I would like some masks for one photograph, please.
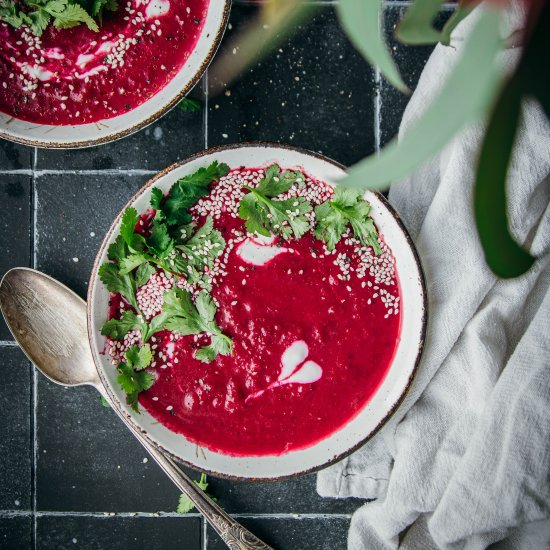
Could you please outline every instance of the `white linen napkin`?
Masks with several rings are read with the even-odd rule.
[[[483,134],[482,123],[465,128],[440,154],[391,189],[389,197],[415,241],[427,278],[430,317],[426,347],[415,381],[403,404],[384,428],[361,449],[337,465],[318,473],[317,488],[321,496],[373,498],[353,515],[347,544],[351,550],[396,548],[413,549],[481,549],[497,542],[496,549],[550,548],[550,276],[550,126],[538,104],[527,101],[509,173],[508,197],[511,232],[539,258],[529,273],[513,280],[498,280],[486,266],[473,220],[472,191],[477,155]],[[399,135],[407,131],[436,93],[461,51],[461,45],[473,22],[470,16],[453,34],[454,47],[436,46],[404,115]],[[508,20],[510,31],[521,25],[522,15],[517,9]],[[503,52],[503,62],[512,65],[518,58],[518,50]]]

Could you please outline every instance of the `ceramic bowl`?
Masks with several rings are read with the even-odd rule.
[[[115,403],[147,437],[152,443],[178,460],[198,469],[220,476],[250,479],[280,479],[317,470],[342,458],[363,444],[386,422],[399,405],[411,383],[421,355],[426,329],[426,293],[423,275],[416,251],[399,217],[380,194],[367,192],[366,197],[372,206],[372,216],[394,255],[401,286],[402,312],[402,330],[397,350],[388,373],[374,396],[355,417],[335,433],[310,447],[276,456],[236,457],[210,451],[169,430],[144,410],[137,415],[125,403],[125,396],[116,381],[117,372],[103,352],[106,340],[99,332],[107,317],[109,294],[97,277],[98,267],[107,260],[107,249],[119,232],[121,214],[114,220],[99,250],[90,280],[88,298],[88,330],[92,353],[102,380]],[[345,175],[343,167],[335,162],[316,154],[294,148],[270,144],[243,144],[211,149],[165,169],[148,182],[124,207],[134,206],[141,213],[149,207],[150,187],[155,186],[166,192],[176,180],[215,160],[226,163],[231,167],[245,166],[260,167],[276,163],[286,168],[302,169],[315,178],[333,185]]]
[[[61,126],[30,123],[0,112],[0,137],[30,146],[49,148],[79,148],[102,144],[124,137],[150,124],[176,105],[198,82],[212,59],[220,43],[228,21],[231,0],[211,0],[202,32],[195,47],[187,61],[174,78],[160,91],[135,109],[115,117],[87,124]]]

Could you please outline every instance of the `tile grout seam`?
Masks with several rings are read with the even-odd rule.
[[[32,374],[31,401],[31,417],[30,421],[32,425],[32,454],[31,477],[31,491],[33,518],[31,534],[32,538],[33,549],[36,550],[37,546],[37,466],[38,459],[37,430],[37,399],[38,381],[36,369],[31,364]],[[32,171],[31,188],[32,194],[30,198],[30,210],[32,234],[31,245],[31,267],[36,269],[37,261],[37,245],[38,241],[37,234],[37,201],[36,178],[35,174],[38,161],[38,149],[34,148]]]
[[[198,513],[190,513],[183,515],[176,512],[102,512],[54,511],[10,510],[0,510],[0,518],[13,517],[26,517],[30,516],[43,517],[77,517],[102,519],[117,518],[136,518],[140,519],[147,518],[176,518],[183,519],[188,518],[195,519],[200,518],[204,519],[202,515]],[[351,519],[352,514],[338,513],[231,513],[231,517],[242,519],[294,519],[298,520],[303,519]],[[204,522],[207,527],[206,521]]]
[[[208,150],[208,120],[209,98],[209,90],[208,69],[206,69],[203,81],[204,105],[203,125],[204,129],[204,148]]]

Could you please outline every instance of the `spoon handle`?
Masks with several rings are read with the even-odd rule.
[[[177,465],[174,461],[156,448],[134,427],[123,413],[113,406],[112,408],[117,414],[126,426],[178,488],[181,492],[186,494],[193,502],[195,506],[231,550],[274,550],[232,518],[197,486]],[[102,389],[98,388],[104,397],[110,402],[109,398]]]

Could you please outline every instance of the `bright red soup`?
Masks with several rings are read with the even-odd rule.
[[[349,234],[340,240],[332,252],[310,232],[296,240],[258,238],[247,233],[237,213],[244,185],[255,185],[264,171],[240,168],[232,171],[213,186],[212,192],[191,209],[199,227],[209,215],[227,243],[212,272],[212,295],[217,305],[216,321],[223,332],[233,338],[233,355],[219,355],[207,365],[194,357],[197,348],[210,342],[208,336],[180,336],[164,329],[149,340],[155,354],[151,370],[156,376],[151,388],[139,394],[139,403],[166,427],[211,450],[232,455],[275,455],[310,446],[329,436],[349,421],[366,405],[382,382],[390,366],[398,343],[401,322],[399,287],[393,256],[380,235],[381,254],[377,255]],[[138,302],[146,317],[156,315],[160,310],[163,292],[174,285],[173,279],[159,270],[138,292]],[[332,188],[306,176],[306,185],[301,189],[291,189],[290,195],[305,196],[316,206],[332,196]],[[135,332],[122,342],[110,341],[109,353],[116,365],[126,347],[139,341],[139,335]],[[120,316],[120,300],[118,296],[111,301],[111,318]],[[139,222],[145,232],[154,212],[148,212]]]
[[[116,13],[105,12],[99,32],[95,32],[82,25],[67,29],[56,29],[50,24],[39,39],[25,26],[15,29],[0,21],[0,111],[20,119],[39,124],[68,125],[90,123],[120,115],[132,110],[152,97],[170,82],[186,62],[194,48],[202,30],[210,0],[122,0]]]

